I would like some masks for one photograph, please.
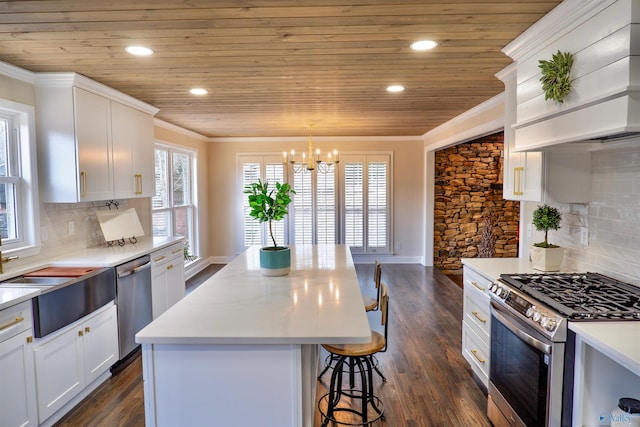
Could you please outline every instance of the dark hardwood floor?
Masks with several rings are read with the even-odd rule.
[[[375,393],[384,401],[385,419],[375,425],[394,427],[426,427],[435,426],[474,427],[491,426],[486,416],[486,396],[476,383],[461,353],[462,289],[437,270],[417,265],[382,264],[382,281],[388,285],[390,298],[389,345],[387,352],[378,355],[380,366],[387,379],[386,383],[374,374]],[[107,381],[59,422],[55,426],[122,426],[133,427],[144,426],[144,411],[141,369],[141,359],[138,355],[128,366]],[[373,293],[373,265],[357,265],[356,269],[364,292]],[[331,370],[318,383],[318,397],[326,392]],[[374,329],[379,319],[374,312],[370,317]],[[320,415],[316,410],[315,425],[320,426]],[[227,427],[216,425],[213,417],[211,427]],[[202,276],[195,281],[202,282]]]

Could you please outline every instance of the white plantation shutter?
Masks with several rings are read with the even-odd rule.
[[[337,217],[336,201],[335,168],[331,168],[328,172],[317,171],[317,188],[316,217],[317,229],[316,243],[321,244],[332,244],[337,243],[336,236],[336,215]]]
[[[368,246],[371,248],[382,248],[386,247],[388,243],[387,234],[387,211],[388,207],[387,198],[387,164],[384,162],[370,162],[367,164],[368,174],[368,210]]]
[[[382,253],[391,251],[391,154],[365,154],[359,155],[349,154],[342,157],[344,180],[344,199],[343,204],[344,216],[343,220],[344,242],[351,247],[354,253]]]
[[[313,199],[312,172],[302,167],[302,171],[294,172],[294,177],[293,186],[296,192],[293,203],[293,213],[295,220],[294,226],[295,244],[313,244]]]
[[[239,156],[239,163],[241,171],[242,191],[244,191],[245,186],[257,182],[259,178],[269,183],[270,187],[275,190],[275,182],[285,183],[285,172],[281,157],[275,156],[262,156],[248,155],[246,156]],[[247,194],[242,193],[242,217],[243,231],[242,242],[245,247],[253,245],[269,246],[273,245],[269,232],[268,223],[262,223],[253,218],[249,215],[250,211]],[[277,221],[273,223],[273,230],[276,241],[278,245],[284,245],[289,243],[286,234],[286,223],[288,216],[282,221]]]
[[[247,195],[243,194],[243,215],[244,237],[244,246],[258,245],[262,244],[262,239],[261,224],[249,215],[250,210]],[[260,177],[260,171],[261,167],[260,163],[242,163],[242,186],[243,190],[248,185],[257,182]]]
[[[345,244],[354,247],[363,247],[364,237],[364,202],[363,193],[364,185],[363,162],[344,162],[344,210],[345,214],[344,223]]]

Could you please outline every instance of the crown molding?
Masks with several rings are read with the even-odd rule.
[[[405,142],[422,143],[422,136],[335,136],[319,137],[313,136],[313,142],[338,142],[342,143],[349,142]],[[254,143],[258,142],[262,143],[279,143],[286,142],[290,143],[301,142],[308,142],[308,136],[297,136],[295,137],[214,137],[208,138],[210,142]]]
[[[34,84],[35,80],[35,73],[16,66],[12,64],[5,62],[0,61],[0,74],[18,80],[22,81],[27,83]]]
[[[565,0],[549,12],[503,48],[502,52],[516,61],[524,60],[540,50],[540,46],[548,46],[551,42],[560,38],[617,1],[618,0]]]
[[[187,137],[195,139],[203,142],[207,142],[211,139],[199,133],[181,127],[176,125],[154,117],[154,126],[155,126],[177,133]]]

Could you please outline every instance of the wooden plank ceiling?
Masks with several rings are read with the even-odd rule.
[[[503,91],[503,84],[493,75],[511,62],[500,50],[561,1],[401,0],[100,0],[32,0],[0,2],[0,60],[36,72],[75,71],[160,108],[158,118],[210,137],[239,136],[305,136],[308,123],[314,123],[314,136],[418,136]],[[438,41],[439,47],[427,52],[411,51],[409,44],[422,38]],[[124,52],[127,45],[144,45],[156,51],[151,57],[134,57]],[[406,87],[403,93],[389,93],[384,89],[394,83]],[[195,86],[209,90],[207,96],[193,96],[188,91]]]

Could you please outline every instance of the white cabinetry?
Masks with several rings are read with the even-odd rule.
[[[117,309],[112,302],[92,314],[53,334],[36,341],[34,348],[38,409],[40,423],[44,422],[71,401],[101,376],[118,360]]]
[[[483,384],[488,387],[490,359],[490,349],[489,345],[491,328],[489,287],[492,281],[466,265],[463,269],[464,296],[463,305],[462,346],[462,353],[476,375]]]
[[[581,148],[564,148],[560,150],[545,152],[516,152],[515,137],[515,132],[512,126],[516,121],[516,66],[512,64],[497,75],[505,84],[504,166],[503,181],[503,198],[510,200],[540,202],[586,203],[590,202],[590,172],[591,164],[589,152]]]
[[[46,202],[76,202],[152,196],[154,191],[153,128],[153,116],[158,110],[151,106],[122,94],[112,89],[73,73],[43,73],[36,78],[37,109],[38,159],[41,199]]]
[[[152,306],[153,318],[156,318],[174,304],[185,296],[184,264],[183,243],[182,241],[166,248],[156,251],[151,254],[152,269]]]
[[[34,426],[38,425],[37,414],[35,381],[32,346],[32,330],[33,326],[30,301],[27,301],[0,311],[0,423],[2,427]]]

